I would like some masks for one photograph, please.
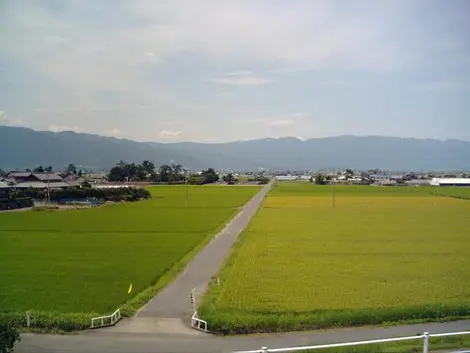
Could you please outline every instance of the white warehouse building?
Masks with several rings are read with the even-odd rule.
[[[470,187],[470,178],[433,178],[430,183],[430,185],[435,186],[465,186]]]

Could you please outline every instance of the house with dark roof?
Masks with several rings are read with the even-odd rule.
[[[49,189],[68,188],[72,186],[65,182],[63,178],[59,174],[51,172],[52,173],[44,172],[11,172],[6,176],[11,179],[15,182],[14,187],[18,189],[26,189],[31,188],[38,189],[42,189],[51,188]]]
[[[82,184],[85,180],[84,178],[77,175],[68,175],[70,176],[66,176],[63,180],[72,187],[78,187],[82,185]]]
[[[9,193],[11,189],[11,187],[6,183],[2,181],[0,181],[0,199],[4,198],[8,198],[9,197]]]
[[[63,178],[59,174],[51,172],[52,173],[44,172],[11,172],[6,176],[12,179],[16,182],[14,183],[31,182],[62,182]]]
[[[30,172],[11,172],[7,174],[6,177],[7,178],[11,180],[16,184],[17,183],[23,182],[27,179],[26,178],[30,177],[32,173]]]

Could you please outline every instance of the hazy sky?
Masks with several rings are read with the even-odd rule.
[[[368,1],[300,0],[185,0],[0,0],[0,124],[25,126],[50,131],[73,130],[146,141],[223,141],[267,137],[292,136],[307,138],[348,134],[361,135],[375,134],[424,138],[458,138],[470,141],[470,1],[464,0],[372,0]]]

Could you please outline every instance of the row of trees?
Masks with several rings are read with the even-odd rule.
[[[219,180],[219,176],[212,167],[203,171],[199,174],[191,174],[180,165],[178,164],[163,165],[157,168],[151,161],[144,161],[140,164],[132,163],[128,163],[121,161],[109,171],[108,177],[108,181],[113,182],[139,181],[148,182],[157,182],[175,184],[179,184],[187,182],[190,184],[200,185],[214,183]]]
[[[150,199],[151,195],[149,191],[143,188],[127,188],[105,189],[88,187],[84,187],[79,189],[75,188],[65,189],[53,189],[49,191],[41,189],[36,189],[16,190],[11,195],[12,199],[24,198],[39,199],[45,199],[48,194],[51,201],[62,202],[66,202],[64,203],[80,200],[95,199],[101,202],[109,201],[116,202],[122,201],[131,202],[143,199]]]

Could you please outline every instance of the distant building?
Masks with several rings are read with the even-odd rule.
[[[428,186],[431,184],[431,180],[429,179],[413,179],[411,180],[406,180],[404,181],[406,185],[411,186]]]
[[[65,182],[62,177],[58,174],[53,172],[50,173],[46,172],[10,172],[6,177],[10,179],[15,182],[14,188],[21,189],[33,188],[36,189],[45,189],[47,188],[54,189],[68,188],[72,186]]]
[[[298,180],[299,178],[298,176],[288,175],[276,175],[275,178],[276,180],[285,181],[289,181]]]
[[[430,181],[430,185],[437,186],[461,186],[470,187],[470,178],[434,178]]]
[[[371,178],[375,181],[377,182],[382,181],[386,181],[390,180],[390,177],[388,175],[382,174],[374,174],[376,175],[371,175]]]
[[[4,198],[8,198],[9,196],[9,192],[11,188],[7,183],[0,181],[0,199]]]

